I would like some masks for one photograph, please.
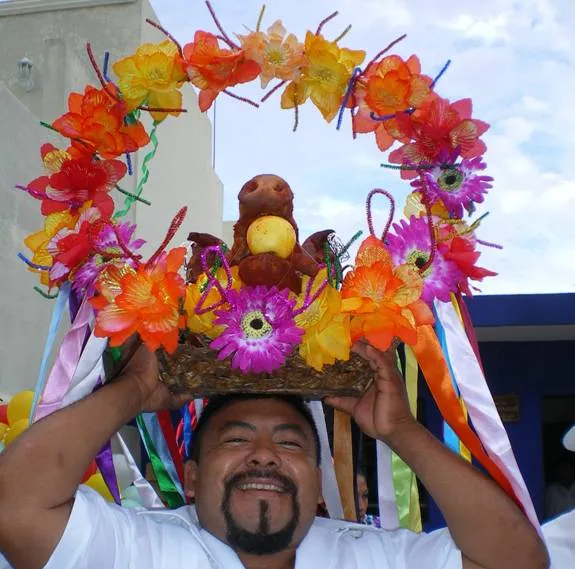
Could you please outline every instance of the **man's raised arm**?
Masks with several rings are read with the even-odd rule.
[[[411,416],[403,381],[395,365],[395,354],[389,352],[384,354],[361,342],[354,349],[369,361],[376,374],[374,385],[361,399],[349,398],[331,398],[326,401],[333,406],[352,415],[359,426],[367,435],[383,441],[409,465],[430,493],[443,513],[455,543],[463,553],[463,569],[546,569],[549,564],[547,552],[536,531],[514,503],[497,485],[465,461],[446,448]]]

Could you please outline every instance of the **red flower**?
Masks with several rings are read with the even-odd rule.
[[[459,285],[463,293],[471,296],[471,292],[468,280],[482,281],[486,277],[496,276],[497,273],[475,265],[482,254],[476,250],[476,243],[474,238],[471,234],[470,236],[458,236],[454,237],[448,242],[441,245],[444,248],[443,252],[445,259],[454,262],[463,274],[464,278],[460,281]]]
[[[32,181],[28,186],[32,191],[31,195],[42,201],[41,211],[43,215],[66,210],[77,210],[88,201],[92,202],[92,206],[98,208],[104,217],[110,217],[114,209],[114,202],[109,193],[126,173],[126,167],[124,163],[118,160],[95,160],[86,156],[75,158],[70,158],[62,162],[59,170],[48,176],[43,176]],[[46,144],[41,150],[45,161],[54,151]]]
[[[68,100],[69,111],[55,121],[52,126],[64,136],[72,140],[69,151],[76,156],[97,153],[106,158],[114,158],[128,152],[134,152],[149,143],[149,138],[141,122],[136,120],[126,120],[126,105],[118,98],[118,91],[112,84],[108,84],[109,93],[102,89],[97,89],[92,86],[87,86],[83,94],[79,93],[71,93]]]
[[[396,118],[397,127],[401,135],[412,140],[393,152],[389,156],[390,162],[409,165],[434,164],[443,156],[449,156],[456,152],[463,158],[472,158],[482,155],[486,149],[484,142],[480,140],[480,136],[486,132],[490,125],[479,120],[471,118],[472,112],[472,104],[471,99],[463,99],[452,103],[433,94],[425,102],[422,106],[411,114],[405,113],[398,114]],[[401,174],[404,179],[416,177],[417,171],[403,170]]]

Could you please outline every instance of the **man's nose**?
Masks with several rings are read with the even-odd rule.
[[[281,459],[270,442],[262,441],[255,441],[252,450],[246,458],[246,461],[250,467],[269,468],[276,468],[280,465]]]

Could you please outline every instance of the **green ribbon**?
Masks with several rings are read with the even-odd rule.
[[[422,531],[421,513],[419,502],[419,494],[416,476],[408,465],[396,454],[392,452],[392,474],[399,522],[401,527],[418,533]],[[405,356],[406,363],[404,373],[411,411],[415,416],[417,411],[417,385],[418,369],[417,362],[413,353],[409,347],[405,346]],[[397,355],[398,365],[401,369],[401,363]]]
[[[148,164],[154,157],[157,151],[158,145],[158,141],[156,133],[158,123],[154,121],[152,130],[149,136],[152,143],[152,149],[145,156],[142,163],[140,179],[139,179],[136,190],[134,195],[125,196],[124,204],[124,208],[113,215],[114,219],[124,217],[130,210],[133,204],[140,196],[149,177],[149,171]],[[137,115],[133,117],[137,120]]]
[[[163,499],[169,508],[177,508],[185,505],[184,501],[177,489],[175,484],[171,478],[158,454],[154,444],[148,432],[142,417],[138,416],[136,420],[145,446]]]

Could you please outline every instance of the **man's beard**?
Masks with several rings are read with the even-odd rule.
[[[228,543],[232,548],[249,554],[262,555],[269,555],[285,550],[291,543],[296,529],[299,523],[300,511],[297,499],[297,488],[290,479],[277,473],[253,470],[248,472],[239,474],[226,481],[225,489],[221,507],[226,522],[227,530],[226,538]],[[259,524],[254,532],[241,528],[232,515],[230,503],[232,490],[246,480],[256,478],[275,479],[280,483],[285,493],[290,495],[292,502],[292,516],[285,526],[276,532],[270,533],[269,506],[268,501],[260,500]]]

